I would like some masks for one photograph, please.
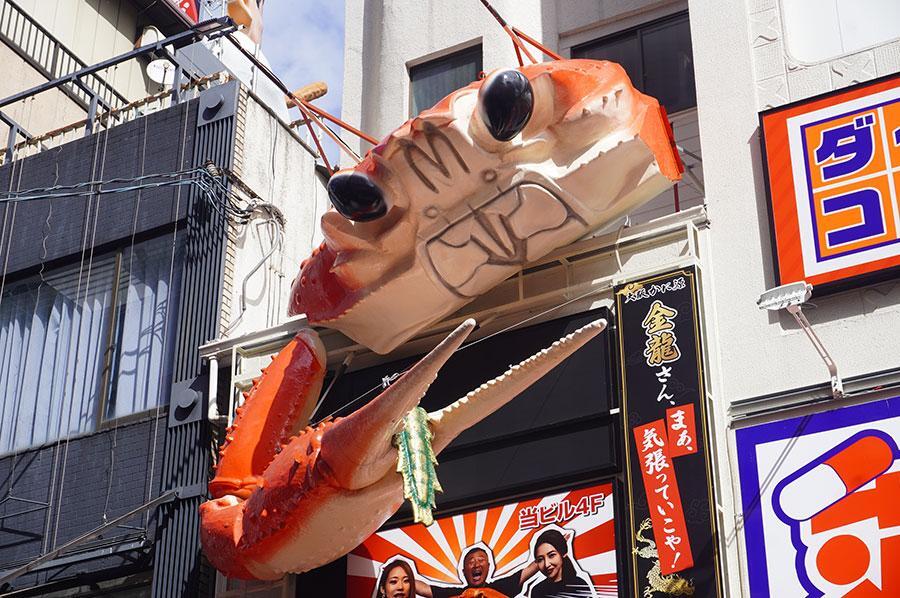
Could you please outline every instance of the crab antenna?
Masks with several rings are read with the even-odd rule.
[[[230,35],[225,37],[276,85],[293,104],[297,106],[304,118],[321,158],[329,172],[334,172],[312,127],[313,124],[317,125],[343,149],[359,161],[359,158],[340,137],[321,121],[319,117],[323,117],[351,133],[372,144],[377,145],[377,140],[334,116],[304,100],[296,97],[270,68],[258,61],[255,56]]]
[[[310,134],[316,146],[318,152],[328,172],[332,174],[336,171],[332,167],[312,126],[312,123],[315,117],[304,107],[302,103],[289,92],[288,97],[298,108],[303,116]],[[323,129],[327,131],[332,138],[337,137],[330,133],[330,130],[322,123],[316,119],[315,120]]]
[[[315,123],[345,151],[358,162],[362,159],[337,135],[318,118],[321,117],[337,125],[373,145],[377,145],[379,141],[365,133],[307,101],[297,97],[292,92],[285,93],[291,102],[297,106],[303,116],[307,126],[312,134],[311,123]],[[312,135],[329,172],[333,172],[325,157],[320,145],[315,135]]]
[[[512,31],[520,38],[524,40],[547,56],[555,60],[563,60],[562,56],[554,52],[539,42],[515,27],[512,27]]]
[[[523,52],[534,65],[538,62],[531,54],[526,47],[513,31],[502,16],[495,10],[487,0],[480,0],[485,7],[498,22],[510,38],[514,46],[519,64],[519,66],[525,66],[521,57]]]
[[[500,14],[490,4],[487,0],[481,0],[482,3],[510,37],[513,43],[520,66],[523,66],[522,52],[535,64],[538,62],[529,51],[523,40],[547,56],[554,60],[562,60],[562,57],[531,37],[514,27],[510,27]]]

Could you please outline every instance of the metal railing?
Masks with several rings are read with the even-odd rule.
[[[81,68],[73,72],[60,75],[51,80],[0,100],[0,120],[11,128],[5,154],[6,161],[13,159],[16,149],[20,146],[19,137],[24,138],[24,143],[41,141],[44,137],[35,137],[27,133],[2,110],[9,106],[52,89],[77,89],[88,98],[86,119],[77,124],[84,127],[84,135],[90,135],[98,122],[109,126],[111,118],[116,118],[122,110],[142,102],[126,103],[117,108],[111,106],[87,83],[98,78],[97,73],[120,64],[143,56],[166,59],[175,66],[174,80],[165,95],[170,96],[173,104],[180,102],[185,83],[194,83],[211,79],[186,67],[176,58],[175,51],[203,39],[211,40],[227,35],[236,30],[236,26],[232,20],[226,17],[199,23],[189,30],[92,65]],[[13,5],[9,0],[5,0],[5,5]],[[61,132],[72,127],[64,127]]]
[[[50,80],[84,69],[88,66],[46,29],[31,17],[14,0],[0,0],[0,41],[4,42],[20,55],[29,65]],[[89,109],[92,98],[96,96],[105,108],[115,108],[128,103],[127,99],[99,75],[93,73],[83,78],[83,86],[69,85],[62,87],[62,91],[85,110]]]

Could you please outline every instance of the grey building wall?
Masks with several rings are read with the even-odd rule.
[[[173,391],[166,437],[166,462],[163,474],[163,490],[178,490],[180,500],[164,507],[153,577],[153,597],[200,596],[209,590],[201,583],[207,578],[200,555],[199,536],[199,506],[205,499],[211,453],[203,396],[208,385],[198,347],[217,337],[222,294],[226,224],[224,212],[213,209],[195,188],[191,193],[186,235],[186,258],[179,311],[179,327],[176,348]],[[210,160],[224,167],[231,167],[234,151],[235,118],[239,88],[236,81],[207,91],[199,97],[197,135],[193,150],[193,165],[198,166]]]
[[[103,524],[105,518],[111,520],[143,504],[148,498],[157,495],[162,471],[166,414],[164,409],[159,417],[148,416],[142,420],[79,438],[65,439],[0,460],[0,569],[7,570],[25,564],[51,549]],[[108,530],[102,537],[79,548],[78,555],[64,565],[45,568],[15,580],[11,586],[16,589],[51,583],[70,577],[88,575],[141,563],[146,567],[151,557],[150,548],[156,535],[155,520],[145,513]],[[100,557],[100,549],[115,545],[132,547],[123,553]]]
[[[70,197],[12,203],[0,208],[0,217],[5,223],[0,250],[0,264],[5,264],[4,274],[8,275],[39,266],[46,247],[44,261],[48,263],[81,254],[86,230],[90,230],[93,247],[100,247],[153,229],[185,217],[188,205],[186,190],[179,187],[161,187],[98,197]],[[0,166],[0,197],[34,189],[173,172],[185,169],[192,163],[198,102],[187,102],[174,107],[23,159]],[[124,187],[129,183],[103,184],[102,189]],[[97,227],[93,226],[94,217],[99,218]]]
[[[86,239],[96,250],[130,243],[132,236],[153,235],[164,229],[170,236],[177,222],[177,237],[185,252],[174,345],[173,384],[168,406],[140,421],[103,430],[0,459],[0,576],[169,490],[178,491],[178,499],[104,533],[103,538],[87,546],[108,551],[127,550],[122,555],[110,556],[95,551],[89,560],[75,559],[67,550],[49,569],[17,578],[11,587],[26,588],[49,583],[74,585],[154,569],[153,592],[154,596],[194,596],[200,593],[201,570],[197,507],[204,497],[210,454],[200,388],[205,388],[197,347],[217,335],[225,232],[224,210],[212,206],[195,185],[136,190],[113,195],[8,203],[0,209],[0,222],[5,216],[0,264],[7,262],[6,280],[33,273],[37,268],[79,259]],[[86,138],[0,167],[0,190],[37,188],[172,172],[202,165],[208,160],[230,168],[233,153],[234,117],[238,86],[233,84],[214,88],[196,99]],[[225,108],[210,111],[206,99],[223,95]],[[9,496],[37,501],[33,503],[10,500]],[[35,506],[33,512],[16,514]]]

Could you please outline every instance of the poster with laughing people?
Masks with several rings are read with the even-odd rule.
[[[373,535],[348,556],[347,598],[448,598],[481,594],[490,598],[599,598],[617,596],[617,584],[614,513],[611,483],[595,486],[438,519],[428,527],[418,524],[381,531]]]

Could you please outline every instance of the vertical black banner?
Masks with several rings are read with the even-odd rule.
[[[721,591],[707,435],[707,420],[698,315],[695,268],[687,268],[619,286],[615,290],[621,370],[623,419],[625,426],[627,489],[634,551],[630,560],[630,573],[636,598],[660,598],[666,596],[721,597]]]

